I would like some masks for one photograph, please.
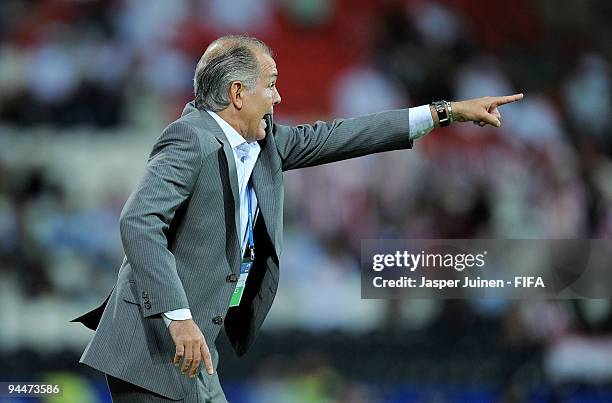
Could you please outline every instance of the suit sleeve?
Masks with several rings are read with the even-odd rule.
[[[128,261],[132,267],[143,313],[146,317],[177,309],[188,309],[189,305],[184,288],[177,272],[175,257],[169,249],[166,234],[176,211],[190,196],[201,167],[201,152],[198,138],[192,129],[181,123],[175,123],[164,131],[154,146],[149,158],[144,175],[124,206],[120,218],[120,229],[122,242]]]
[[[385,151],[413,148],[409,133],[409,113],[407,109],[388,111],[360,117],[347,119],[337,119],[330,123],[318,121],[313,125],[286,126],[280,125],[274,125],[274,133],[277,150],[281,158],[283,171],[318,165]]]

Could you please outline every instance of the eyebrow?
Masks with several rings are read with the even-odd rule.
[[[277,79],[278,75],[278,73],[274,73],[270,75],[270,79]]]

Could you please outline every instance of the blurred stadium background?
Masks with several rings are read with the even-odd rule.
[[[612,24],[611,1],[350,0],[126,0],[36,1],[2,0],[0,8],[0,380],[30,380],[62,382],[65,402],[110,402],[103,376],[76,363],[92,332],[67,320],[97,304],[112,286],[123,255],[117,220],[124,202],[142,172],[153,141],[191,98],[193,68],[209,41],[225,33],[247,33],[264,39],[276,52],[282,101],[274,119],[284,123],[308,122],[428,103],[435,99],[454,99],[525,92],[526,100],[503,108],[503,127],[497,130],[459,124],[429,135],[408,152],[395,152],[286,174],[286,229],[280,291],[253,351],[240,360],[234,357],[223,334],[217,342],[222,357],[219,371],[229,400],[234,403],[491,402],[612,402],[612,312],[609,300],[572,301],[434,300],[373,301],[360,299],[360,239],[381,237],[438,238],[606,238],[612,235]]]

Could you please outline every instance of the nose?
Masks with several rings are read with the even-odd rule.
[[[278,89],[275,88],[274,98],[274,102],[273,105],[278,105],[280,103],[282,99],[278,90]]]

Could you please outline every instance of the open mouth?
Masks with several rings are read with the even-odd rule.
[[[264,130],[272,127],[272,114],[268,114],[270,113],[266,114],[262,117],[263,126]]]

